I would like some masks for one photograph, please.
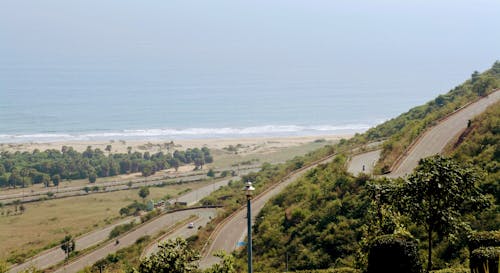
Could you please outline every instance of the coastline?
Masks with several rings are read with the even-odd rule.
[[[0,143],[0,152],[6,151],[11,152],[31,152],[36,149],[43,151],[50,149],[60,150],[64,146],[72,147],[77,151],[82,152],[89,146],[104,151],[108,145],[111,145],[111,153],[127,153],[129,146],[134,151],[155,153],[160,151],[167,152],[172,152],[176,150],[184,150],[190,148],[198,148],[205,147],[216,150],[221,150],[231,145],[235,146],[240,145],[243,153],[264,153],[276,149],[297,146],[319,140],[332,141],[336,141],[345,138],[350,138],[354,134],[330,134],[326,135],[292,136],[266,137],[221,138],[158,140],[152,140],[148,139],[142,140],[131,140],[127,141],[121,140],[114,140],[74,141],[38,142],[32,142]]]

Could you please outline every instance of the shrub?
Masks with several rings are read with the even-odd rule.
[[[469,239],[468,242],[469,250],[471,253],[476,249],[480,248],[481,247],[500,247],[500,231],[484,231],[482,232],[476,232],[470,235],[468,239]]]
[[[470,273],[470,270],[468,268],[464,268],[460,267],[461,268],[450,268],[438,270],[432,271],[429,273]]]
[[[401,235],[383,235],[385,236],[380,236],[374,239],[370,246],[368,261],[368,266],[367,273],[398,273],[402,272],[411,273],[418,273],[422,272],[422,267],[419,258],[417,244],[414,240],[405,237]]]
[[[343,267],[341,268],[319,269],[317,269],[293,271],[293,273],[360,273],[361,271],[357,269],[347,267]],[[268,273],[281,273],[281,271],[276,271],[274,272],[265,272]],[[262,272],[257,272],[260,273],[264,273]]]
[[[122,234],[132,229],[135,225],[135,223],[133,222],[129,222],[131,223],[128,223],[120,225],[114,227],[110,233],[109,236],[110,239],[117,237]]]
[[[470,260],[470,266],[471,272],[476,273],[486,273],[499,272],[500,251],[500,247],[483,247],[476,249],[472,252]]]

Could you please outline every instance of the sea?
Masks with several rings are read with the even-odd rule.
[[[112,1],[71,1],[53,0],[48,6],[35,0],[5,2],[0,14],[0,143],[114,140],[166,140],[204,138],[226,138],[321,135],[359,133],[424,103],[462,83],[476,70],[485,71],[500,57],[500,35],[486,35],[496,33],[500,20],[497,15],[500,5],[495,1],[484,1],[474,6],[466,1],[444,1],[440,3],[384,1],[378,4],[360,1],[258,1],[252,4],[241,1],[159,1],[145,5],[126,0],[118,6]]]

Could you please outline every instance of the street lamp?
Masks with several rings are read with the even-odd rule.
[[[248,273],[253,273],[252,264],[252,244],[251,217],[251,199],[255,188],[253,187],[251,182],[247,182],[244,188],[245,194],[247,198],[247,217],[248,237],[247,235],[248,241],[247,245],[248,259]]]

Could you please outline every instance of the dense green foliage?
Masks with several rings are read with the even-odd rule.
[[[82,153],[76,151],[71,147],[62,146],[61,151],[52,149],[41,152],[36,150],[31,153],[27,152],[1,152],[0,157],[0,187],[16,187],[42,183],[48,186],[51,181],[56,187],[61,179],[89,179],[90,183],[95,182],[97,177],[105,177],[134,172],[142,172],[143,176],[148,176],[153,174],[157,171],[172,167],[176,168],[181,164],[187,164],[194,163],[197,168],[201,168],[206,163],[211,163],[213,159],[208,148],[204,147],[200,149],[196,148],[183,151],[176,151],[172,154],[160,152],[152,155],[148,152],[143,153],[138,152],[123,154],[118,153],[106,155],[103,151],[89,147]]]
[[[153,254],[149,257],[141,261],[137,269],[134,268],[131,272],[136,273],[155,273],[159,272],[180,273],[236,273],[234,266],[234,259],[231,255],[227,255],[222,252],[217,253],[216,256],[221,258],[222,261],[203,271],[199,269],[197,263],[201,255],[191,248],[186,240],[177,237],[175,240],[169,240],[159,245],[159,251]]]
[[[317,269],[335,267],[354,267],[356,263],[356,257],[359,246],[358,240],[362,237],[365,220],[370,202],[368,194],[365,188],[367,177],[354,178],[344,170],[345,158],[341,156],[337,156],[332,163],[320,166],[310,171],[267,204],[257,218],[255,226],[254,249],[255,257],[255,271],[267,272],[277,269],[285,269],[285,256],[289,257],[288,267],[291,271],[309,269]]]
[[[408,273],[421,273],[422,269],[419,257],[417,244],[414,239],[399,235],[386,235],[375,238],[371,244],[368,259],[368,264],[367,273],[399,273],[403,272]]]
[[[477,216],[468,212],[486,204],[477,187],[478,181],[474,171],[447,158],[431,158],[422,162],[417,171],[406,181],[401,180],[391,181],[384,179],[372,181],[366,176],[353,177],[345,171],[343,156],[338,156],[332,163],[313,169],[267,204],[257,218],[254,231],[255,270],[264,272],[285,268],[285,258],[288,254],[290,270],[329,268],[347,266],[362,269],[366,268],[366,258],[371,240],[378,235],[397,233],[412,234],[419,242],[418,247],[421,258],[427,257],[429,229],[432,235],[431,247],[435,250],[432,254],[434,268],[440,268],[463,265],[466,261],[468,252],[466,248],[467,220],[474,220]],[[432,177],[436,172],[444,174],[438,179]],[[427,205],[430,193],[434,201]],[[451,173],[442,172],[441,168],[448,169]],[[421,183],[422,187],[410,188]]]
[[[474,119],[472,123],[472,129],[452,154],[454,158],[460,161],[470,163],[484,171],[484,176],[480,186],[483,192],[491,195],[494,201],[494,205],[489,209],[484,211],[472,224],[474,229],[483,230],[500,230],[500,144],[500,103],[493,105],[482,114]]]
[[[189,248],[187,242],[182,239],[178,238],[175,240],[171,240],[159,245],[159,251],[153,254],[141,262],[137,270],[133,272],[142,273],[155,273],[159,272],[182,273],[198,272],[196,261],[198,261],[200,257],[197,252]]]
[[[500,254],[500,247],[482,247],[472,251],[470,260],[470,264],[471,272],[478,273],[482,273],[499,272]]]
[[[469,249],[471,252],[476,249],[480,247],[500,247],[500,231],[483,231],[481,232],[475,232],[471,234],[468,240],[468,245]]]
[[[463,220],[463,216],[470,212],[477,211],[489,207],[489,203],[477,186],[479,178],[476,171],[470,167],[462,166],[452,159],[437,155],[429,158],[422,159],[413,173],[401,184],[396,186],[389,199],[393,206],[401,213],[407,216],[414,222],[424,227],[427,233],[428,247],[428,272],[432,267],[432,240],[434,231],[447,236],[458,236],[471,227]]]

